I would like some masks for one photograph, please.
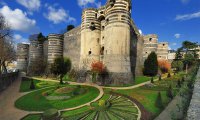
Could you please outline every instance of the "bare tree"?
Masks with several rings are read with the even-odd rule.
[[[7,72],[6,66],[6,62],[10,62],[14,60],[15,58],[15,49],[14,42],[12,40],[12,35],[11,30],[6,21],[4,17],[0,14],[0,73],[1,75],[3,71]]]

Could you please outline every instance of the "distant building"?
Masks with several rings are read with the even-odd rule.
[[[176,51],[174,50],[169,50],[168,53],[168,60],[171,62],[175,59],[176,55]]]
[[[163,59],[167,60],[168,58],[168,42],[158,42],[158,36],[155,34],[148,34],[150,35],[145,35],[144,38],[143,54],[143,60],[145,60],[151,52],[155,52],[157,55],[158,59]]]

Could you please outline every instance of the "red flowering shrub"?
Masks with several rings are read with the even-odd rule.
[[[171,69],[171,64],[166,60],[158,60],[158,65],[162,73],[166,73],[170,71],[169,70]]]

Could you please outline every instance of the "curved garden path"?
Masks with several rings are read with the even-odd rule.
[[[21,74],[20,76],[13,84],[0,94],[0,119],[5,120],[17,120],[27,115],[28,114],[43,113],[41,112],[33,112],[20,110],[16,108],[15,107],[15,101],[19,98],[29,93],[37,91],[43,89],[50,88],[48,87],[47,87],[36,90],[29,92],[20,93],[19,91],[21,80]],[[89,102],[82,105],[76,107],[59,110],[60,111],[66,111],[78,109],[82,107],[90,105],[90,103],[95,102],[102,98],[102,97],[104,94],[103,88],[115,89],[122,90],[133,89],[144,85],[150,83],[150,81],[139,84],[127,87],[107,87],[99,86],[95,84],[91,83],[83,83],[71,82],[67,82],[71,85],[81,85],[94,87],[98,89],[99,91],[99,95],[93,100]],[[60,82],[55,80],[40,78],[35,78],[42,81]],[[153,81],[158,81],[158,79],[157,79]],[[164,76],[163,78],[165,78]],[[51,85],[50,87],[52,87]]]
[[[143,86],[143,85],[151,83],[151,81],[146,81],[148,82],[144,82],[136,85],[125,87],[106,87],[102,86],[102,88],[105,88],[117,90],[125,90],[137,88]],[[153,82],[160,80],[158,78],[153,80],[155,81]],[[167,77],[165,76],[163,77],[161,78],[163,79]]]
[[[88,86],[97,88],[99,91],[99,95],[93,100],[89,102],[76,107],[68,108],[60,110],[59,109],[60,112],[72,110],[78,109],[84,107],[84,106],[88,106],[92,103],[97,101],[102,98],[102,97],[104,94],[103,88],[102,87],[92,83],[83,83],[71,82],[67,82],[71,85],[77,85]],[[48,79],[34,77],[32,77],[38,80],[44,81],[59,82],[61,81],[59,81]],[[34,92],[40,90],[42,89],[40,89],[33,91],[30,92]],[[45,88],[47,88],[46,86]]]

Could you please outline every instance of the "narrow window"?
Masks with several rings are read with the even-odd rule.
[[[106,27],[102,26],[102,30],[106,29],[104,28]]]
[[[152,40],[152,38],[149,38],[150,43]]]
[[[90,51],[87,53],[90,55],[93,53]]]

